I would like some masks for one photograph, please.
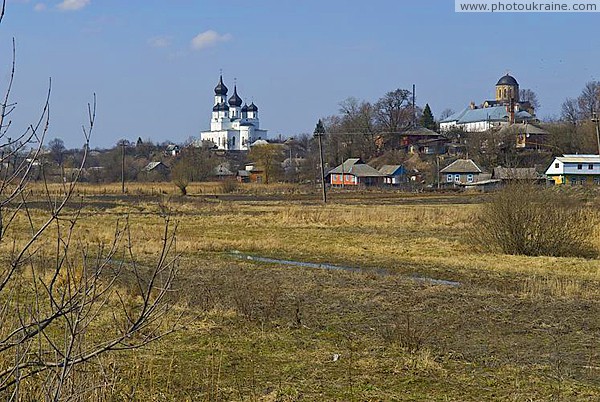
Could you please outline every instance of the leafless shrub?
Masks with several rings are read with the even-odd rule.
[[[411,319],[411,314],[407,311],[403,317],[397,317],[393,323],[382,326],[380,333],[383,340],[389,343],[398,345],[410,353],[414,353],[422,349],[427,341],[430,337],[432,332],[430,329],[419,324],[413,319]]]
[[[221,184],[221,190],[224,194],[228,194],[236,192],[238,190],[239,186],[237,181],[233,179],[226,179],[228,180],[224,180]]]
[[[484,205],[476,221],[472,236],[473,240],[485,249],[502,252],[508,254],[536,256],[555,256],[592,257],[598,254],[592,242],[596,218],[591,210],[585,206],[575,193],[554,188],[543,188],[532,184],[515,183],[509,185],[494,195],[490,201]]]

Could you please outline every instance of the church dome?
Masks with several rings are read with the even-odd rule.
[[[496,86],[505,85],[514,86],[518,86],[518,83],[515,78],[511,76],[508,74],[506,74],[506,75],[500,78],[496,85]]]
[[[248,106],[248,112],[258,112],[258,108],[252,101],[251,105]]]
[[[214,106],[213,109],[214,112],[223,111],[229,111],[229,108],[225,102],[223,102]]]
[[[246,104],[244,104],[243,108],[242,106],[241,112],[247,112],[248,110],[248,105]]]
[[[218,83],[214,90],[216,95],[226,96],[228,91],[228,89],[223,82],[222,77],[222,75],[221,75]]]
[[[240,107],[242,104],[242,100],[237,93],[237,89],[235,85],[234,87],[234,92],[232,96],[230,98],[228,102],[230,106]]]

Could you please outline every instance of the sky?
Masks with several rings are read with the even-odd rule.
[[[478,14],[454,13],[454,0],[369,0],[237,1],[163,0],[8,0],[6,14],[0,28],[0,90],[5,90],[10,74],[12,37],[16,42],[16,77],[11,99],[18,106],[11,116],[14,135],[37,119],[48,89],[48,79],[52,78],[50,128],[46,139],[61,138],[69,148],[83,145],[81,127],[86,121],[87,105],[96,93],[97,115],[91,145],[100,148],[111,147],[120,139],[182,142],[209,128],[214,92],[221,70],[231,95],[235,78],[241,98],[258,106],[261,128],[267,128],[271,137],[312,133],[318,118],[337,113],[340,102],[349,97],[372,101],[397,88],[411,89],[416,84],[417,105],[429,104],[436,118],[446,107],[458,111],[473,101],[477,103],[494,98],[494,85],[507,71],[517,79],[521,87],[535,90],[541,103],[538,118],[558,116],[564,98],[578,96],[586,82],[600,79],[600,54],[596,46],[600,32],[599,13],[562,13]]]

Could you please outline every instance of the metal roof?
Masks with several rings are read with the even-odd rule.
[[[359,177],[378,177],[383,175],[379,171],[372,167],[368,165],[363,163],[359,158],[349,158],[344,163],[329,171],[328,174],[343,174],[341,173],[350,174]],[[343,165],[343,171],[341,170]]]
[[[579,155],[570,154],[566,154],[561,157],[554,158],[564,163],[600,163],[600,155],[585,154]]]
[[[441,135],[440,134],[434,131],[424,127],[416,127],[401,133],[401,135],[406,136],[435,136],[439,137]]]
[[[483,171],[470,159],[458,159],[440,171],[442,173],[480,173]]]
[[[388,176],[392,175],[398,171],[403,169],[403,165],[383,165],[379,170],[380,173],[384,175]]]
[[[495,179],[509,180],[514,179],[537,179],[541,176],[537,172],[535,168],[509,168],[499,166],[494,168],[492,177]]]
[[[162,165],[166,168],[168,167],[161,162],[159,161],[157,162],[151,162],[146,165],[143,170],[146,171],[151,171],[158,167],[158,166]]]

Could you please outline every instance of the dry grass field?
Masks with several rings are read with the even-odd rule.
[[[133,228],[134,251],[140,263],[151,263],[159,250],[165,211],[178,222],[177,250],[181,255],[179,274],[173,296],[181,315],[178,331],[143,349],[113,357],[112,381],[103,400],[184,401],[412,401],[600,401],[600,261],[593,259],[535,257],[491,254],[475,247],[477,230],[473,223],[487,197],[479,195],[433,195],[390,193],[333,193],[330,205],[321,205],[314,190],[299,191],[288,186],[270,186],[266,194],[259,188],[245,185],[233,194],[221,194],[219,184],[191,185],[187,197],[177,196],[173,185],[152,183],[128,186],[128,195],[119,196],[120,186],[82,186],[65,214],[73,213],[75,206],[82,205],[76,240],[92,244],[110,241],[116,224],[127,216]],[[245,255],[354,268],[348,271],[248,260]],[[28,237],[23,225],[12,226],[18,243]],[[32,201],[32,219],[41,219],[45,210]]]

